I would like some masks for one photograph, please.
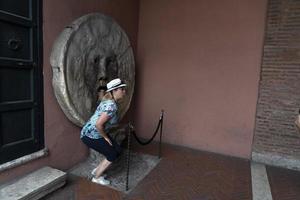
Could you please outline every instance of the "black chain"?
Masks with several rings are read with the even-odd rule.
[[[136,139],[138,143],[142,145],[146,145],[152,142],[155,137],[157,134],[160,127],[162,123],[162,122],[161,118],[158,123],[155,131],[151,138],[147,141],[141,141],[143,140],[139,139],[134,130],[132,130],[133,135],[135,139]]]
[[[128,126],[127,151],[127,165],[126,182],[126,191],[128,191],[129,178],[130,160],[130,149],[131,137],[131,133],[132,133],[134,137],[137,141],[138,143],[142,145],[146,145],[152,142],[155,137],[156,136],[159,129],[160,129],[160,133],[159,150],[159,156],[157,157],[161,158],[161,146],[162,134],[163,116],[163,110],[162,110],[159,121],[157,125],[156,129],[153,135],[149,140],[144,142],[139,139],[135,132],[133,127],[131,123],[130,122]]]

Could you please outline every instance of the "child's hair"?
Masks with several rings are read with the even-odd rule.
[[[102,99],[103,100],[113,100],[114,99],[112,93],[113,92],[106,92]]]

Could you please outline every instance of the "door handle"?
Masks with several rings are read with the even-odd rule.
[[[16,51],[20,49],[22,45],[22,41],[19,39],[9,39],[8,42],[8,48],[12,50]]]

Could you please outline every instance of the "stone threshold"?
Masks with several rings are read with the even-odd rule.
[[[41,150],[28,155],[26,155],[17,159],[4,163],[0,165],[0,172],[2,172],[6,170],[11,169],[13,168],[24,164],[37,159],[40,158],[47,156],[49,154],[49,150],[46,148],[45,148]]]
[[[295,158],[285,156],[270,154],[272,153],[264,153],[252,152],[252,161],[259,163],[262,163],[267,165],[285,168],[289,169],[294,170],[300,171],[300,160]]]
[[[27,175],[23,177],[19,178],[12,183],[4,185],[0,187],[0,200],[37,200],[56,190],[61,187],[66,183],[66,179],[67,175],[65,172],[46,166]]]

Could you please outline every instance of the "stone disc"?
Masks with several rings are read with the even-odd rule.
[[[53,75],[52,83],[57,101],[68,119],[79,126],[83,126],[93,113],[97,105],[97,91],[98,87],[114,78],[119,77],[127,84],[127,94],[123,101],[119,103],[119,117],[122,118],[128,109],[131,101],[134,89],[135,78],[135,69],[133,51],[127,36],[120,26],[110,17],[99,13],[93,13],[81,17],[65,28],[55,41],[51,54],[50,63],[52,67]]]

